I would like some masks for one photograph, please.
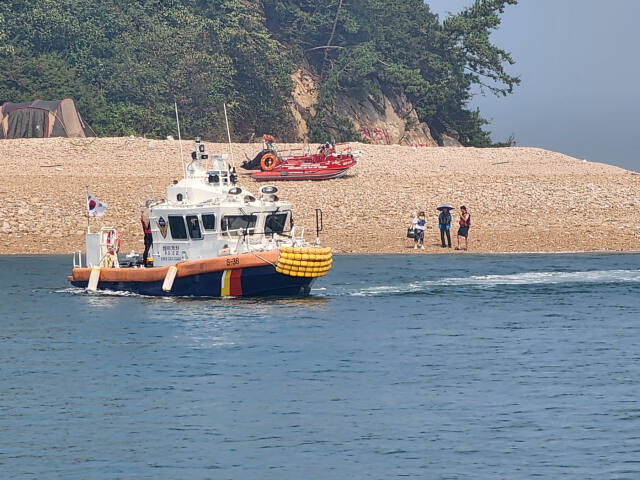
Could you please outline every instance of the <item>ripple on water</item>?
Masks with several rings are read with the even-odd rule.
[[[0,381],[2,473],[8,478],[346,478],[533,478],[640,478],[640,465],[636,460],[640,439],[639,378],[637,374],[640,303],[640,256],[466,256],[449,257],[379,256],[337,256],[331,274],[319,280],[308,298],[228,299],[156,298],[110,292],[90,294],[65,284],[68,258],[44,257],[39,274],[20,275],[20,259],[0,258],[0,290],[3,377]]]

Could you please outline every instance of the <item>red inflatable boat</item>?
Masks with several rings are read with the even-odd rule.
[[[302,155],[279,155],[273,144],[273,137],[265,134],[264,138],[266,146],[253,160],[249,160],[243,163],[242,167],[248,170],[257,170],[250,175],[257,181],[292,180],[322,180],[340,177],[357,163],[355,158],[359,152],[352,152],[348,146],[337,152],[335,145],[327,143],[318,148],[318,153]]]

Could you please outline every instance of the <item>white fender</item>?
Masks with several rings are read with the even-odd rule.
[[[173,265],[169,267],[162,286],[162,290],[165,292],[170,292],[172,288],[177,272],[177,266]]]
[[[101,268],[96,266],[91,269],[91,271],[88,283],[87,290],[92,291],[96,291],[99,281]]]

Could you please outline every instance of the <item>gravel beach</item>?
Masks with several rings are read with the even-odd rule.
[[[306,226],[308,239],[315,237],[315,207],[324,211],[323,243],[340,253],[448,253],[454,251],[440,248],[436,206],[441,203],[467,206],[472,216],[469,252],[640,251],[640,174],[604,164],[588,162],[543,149],[514,147],[495,149],[381,146],[353,143],[351,148],[363,151],[358,163],[346,177],[327,181],[279,182],[280,198],[292,202],[296,224]],[[139,204],[148,198],[163,198],[170,181],[182,178],[179,142],[128,137],[75,139],[64,138],[0,140],[0,241],[5,254],[67,253],[84,249],[84,234],[87,228],[85,188],[109,206],[105,217],[90,219],[92,231],[106,224],[120,229],[123,252],[143,250],[142,234],[139,219]],[[414,250],[405,233],[416,210],[427,211],[425,250]],[[236,164],[260,151],[261,144],[233,144]],[[209,153],[227,153],[229,145],[205,143]],[[241,174],[240,185],[256,193],[259,184]],[[452,239],[455,247],[459,209],[453,212]],[[183,140],[184,158],[189,158],[194,142]],[[303,147],[299,145],[280,145],[281,150]]]

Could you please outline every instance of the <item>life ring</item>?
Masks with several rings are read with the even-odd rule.
[[[273,170],[277,162],[277,158],[275,154],[273,153],[265,153],[261,158],[260,162],[261,168],[264,171],[269,171]]]
[[[108,232],[106,242],[107,250],[110,255],[114,255],[118,253],[120,248],[120,236],[118,230],[113,230]]]

